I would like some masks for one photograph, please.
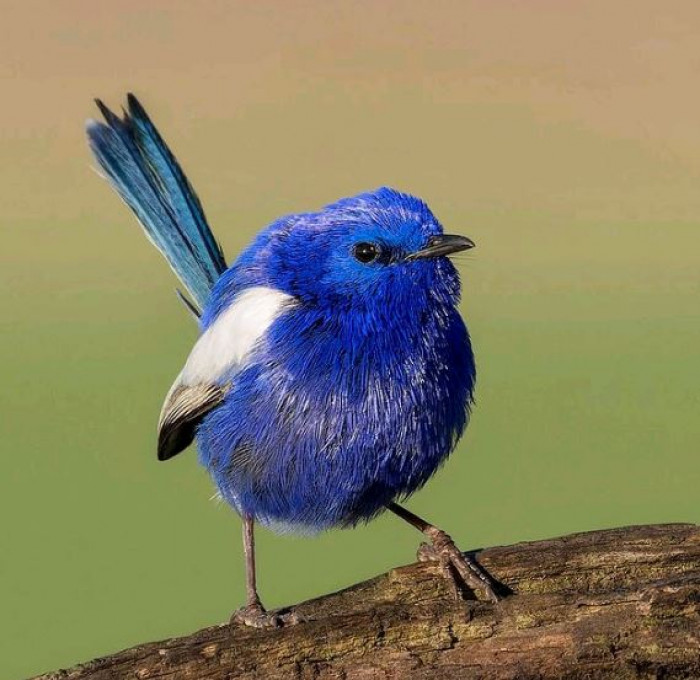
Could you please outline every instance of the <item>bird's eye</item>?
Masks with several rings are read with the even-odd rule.
[[[368,242],[359,242],[354,245],[352,251],[353,256],[361,263],[366,264],[373,262],[380,256],[380,249],[376,244]]]

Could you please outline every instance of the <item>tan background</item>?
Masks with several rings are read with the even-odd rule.
[[[0,2],[0,305],[2,468],[0,476],[0,675],[11,679],[225,619],[244,597],[237,517],[209,500],[213,489],[191,452],[167,464],[156,463],[153,430],[162,397],[194,339],[194,327],[173,296],[174,279],[110,190],[92,173],[81,127],[97,95],[116,107],[130,88],[140,95],[188,170],[230,259],[262,225],[284,212],[316,208],[343,195],[386,184],[424,196],[449,230],[470,235],[479,246],[462,266],[466,309],[479,360],[478,405],[471,428],[448,466],[409,505],[447,527],[466,548],[615,525],[657,521],[698,521],[700,330],[700,3],[684,2],[529,0],[525,2],[128,2]],[[260,535],[261,594],[273,606],[334,590],[411,559],[419,537],[387,516],[365,528],[305,540]]]

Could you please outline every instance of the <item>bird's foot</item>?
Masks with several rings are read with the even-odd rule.
[[[481,592],[492,602],[499,602],[508,590],[496,582],[470,555],[462,553],[457,547],[450,536],[443,531],[435,527],[431,527],[425,532],[431,540],[431,544],[424,543],[420,546],[417,556],[419,560],[424,562],[431,561],[438,562],[444,575],[451,585],[452,591],[456,599],[462,600],[465,585],[468,590]]]
[[[290,610],[274,611],[267,611],[259,601],[233,612],[230,621],[230,625],[243,625],[258,628],[277,628],[296,624],[302,622],[302,617]]]

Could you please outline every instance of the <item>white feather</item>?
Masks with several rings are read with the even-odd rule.
[[[248,289],[236,296],[231,304],[200,337],[192,350],[176,383],[182,385],[192,385],[214,382],[232,367],[243,364],[246,356],[263,337],[274,321],[293,300],[293,297],[276,289],[261,286]]]

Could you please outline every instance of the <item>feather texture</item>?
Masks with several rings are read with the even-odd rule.
[[[158,427],[159,436],[158,455],[159,460],[169,459],[189,446],[193,441],[196,428],[206,414],[221,403],[229,390],[237,372],[244,366],[246,358],[264,338],[269,328],[278,316],[294,305],[291,296],[274,289],[260,286],[250,288],[240,293],[231,305],[201,335],[165,399]]]
[[[174,156],[135,96],[130,94],[128,98],[128,109],[121,119],[97,99],[97,104],[106,122],[88,121],[87,130],[90,147],[101,168],[115,189],[136,215],[147,235],[164,256],[195,302],[200,312],[205,307],[212,287],[226,267],[224,256],[209,227],[199,199]]]
[[[231,386],[223,401],[203,418],[196,435],[201,460],[211,473],[224,499],[239,511],[274,529],[312,531],[370,520],[395,499],[408,496],[422,486],[444,462],[467,424],[475,379],[474,359],[468,333],[457,308],[460,287],[457,271],[445,256],[417,260],[410,256],[442,234],[442,227],[421,200],[387,188],[340,201],[317,212],[284,217],[266,228],[218,280],[201,320],[203,329],[217,329],[246,291],[264,288],[284,292],[294,300],[274,320],[231,373]],[[375,243],[386,256],[367,265],[353,257],[355,243]]]
[[[285,216],[263,229],[228,270],[192,186],[139,103],[130,95],[127,111],[121,119],[98,102],[106,123],[88,123],[89,141],[101,167],[182,281],[194,303],[185,305],[199,318],[201,334],[165,402],[159,425],[159,458],[170,458],[197,438],[200,460],[212,475],[222,497],[239,512],[270,526],[314,531],[334,526],[350,526],[373,518],[391,502],[419,490],[448,457],[468,422],[477,374],[469,334],[458,310],[460,283],[458,273],[446,255],[472,245],[468,239],[443,234],[443,227],[421,199],[386,187],[343,199],[318,211]]]
[[[199,384],[194,386],[188,386],[176,385],[167,396],[161,414],[158,427],[158,460],[167,460],[188,447],[194,439],[196,428],[203,417],[216,406],[222,402],[227,389],[214,384]]]

